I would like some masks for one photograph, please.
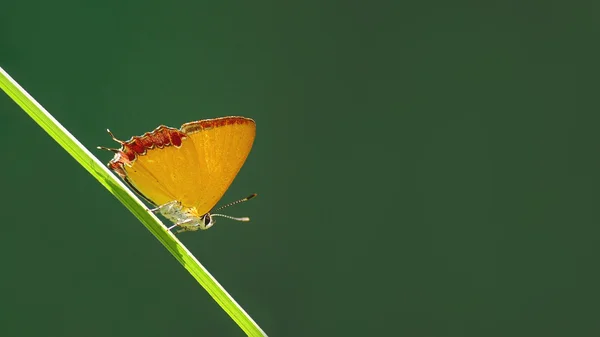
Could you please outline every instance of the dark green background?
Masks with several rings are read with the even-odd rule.
[[[249,225],[221,219],[211,231],[181,234],[181,239],[270,336],[596,336],[600,334],[598,255],[600,185],[598,77],[599,4],[555,1],[478,2],[320,1],[305,2],[73,1],[4,1],[0,6],[0,64],[102,161],[109,161],[111,154],[93,149],[98,145],[114,145],[104,131],[108,126],[121,139],[140,134],[163,124],[176,127],[187,121],[230,115],[248,116],[257,120],[257,137],[252,154],[222,201],[230,201],[257,191],[260,198],[230,209],[228,214],[253,218]],[[131,214],[12,102],[5,94],[0,95],[2,228],[0,251],[0,336],[240,336],[244,334],[211,298]]]

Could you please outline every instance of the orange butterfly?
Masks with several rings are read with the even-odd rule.
[[[226,191],[243,165],[251,149],[255,137],[256,125],[252,119],[232,116],[185,123],[179,130],[162,125],[152,131],[140,136],[136,136],[127,141],[118,140],[107,130],[113,139],[122,145],[120,149],[98,148],[114,152],[115,156],[108,164],[109,168],[115,172],[135,191],[157,207],[151,211],[158,211],[175,224],[168,228],[181,227],[178,232],[204,230],[214,226],[214,215],[241,221],[249,221],[249,218],[237,218],[210,212]],[[257,194],[248,197],[221,207],[216,210],[251,199]]]

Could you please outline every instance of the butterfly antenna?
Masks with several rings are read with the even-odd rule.
[[[211,214],[212,217],[218,216],[216,217],[222,217],[237,221],[243,222],[247,222],[251,220],[250,219],[249,217],[240,217],[242,218],[234,217],[230,216],[221,214]]]
[[[213,210],[216,211],[244,202],[245,202],[257,196],[257,194],[255,193],[247,197],[230,203],[220,207],[216,209]],[[222,216],[223,215],[211,214],[212,215]],[[240,221],[249,221],[247,220],[237,220]],[[227,217],[229,216],[225,216],[223,217]],[[233,218],[234,220],[237,218]]]

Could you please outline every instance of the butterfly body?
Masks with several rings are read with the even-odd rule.
[[[154,211],[159,211],[164,216],[181,229],[177,232],[182,232],[202,230],[206,230],[214,225],[214,222],[209,212],[201,216],[194,207],[185,209],[179,201],[173,201],[155,208]]]

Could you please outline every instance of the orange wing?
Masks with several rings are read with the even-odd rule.
[[[117,173],[140,194],[157,206],[176,200],[181,202],[184,207],[195,208],[199,215],[209,212],[222,197],[243,165],[251,149],[255,136],[256,125],[252,119],[241,117],[225,117],[186,123],[179,130],[162,126],[140,137],[134,137],[126,142],[121,142],[122,146],[108,166]]]

